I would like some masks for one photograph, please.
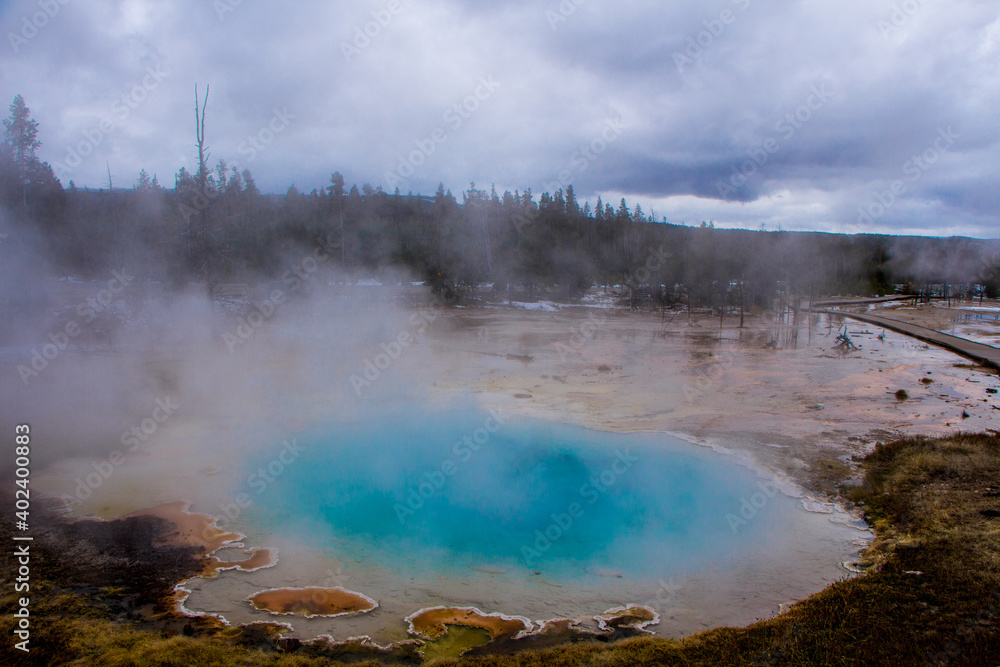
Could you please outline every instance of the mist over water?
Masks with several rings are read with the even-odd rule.
[[[760,487],[768,481],[736,459],[660,433],[626,434],[590,430],[523,414],[580,421],[573,409],[534,412],[520,394],[521,378],[508,388],[483,380],[518,373],[541,376],[570,368],[554,350],[586,319],[577,312],[555,317],[516,311],[443,309],[427,294],[413,305],[400,288],[342,287],[340,276],[322,268],[296,289],[279,283],[287,298],[253,334],[230,348],[222,335],[239,335],[239,327],[258,304],[213,302],[192,291],[164,294],[148,283],[115,297],[115,325],[105,341],[88,328],[25,384],[16,367],[30,363],[31,351],[69,319],[85,324],[76,311],[38,314],[28,344],[5,348],[7,367],[0,388],[10,409],[0,419],[35,420],[39,442],[37,489],[54,498],[70,497],[73,516],[110,516],[181,499],[245,536],[247,546],[274,547],[279,564],[251,576],[225,572],[192,597],[189,609],[223,613],[233,623],[261,620],[244,605],[246,596],[263,588],[340,585],[379,600],[381,615],[343,621],[337,637],[368,635],[390,642],[407,636],[402,618],[427,605],[467,605],[537,618],[586,618],[627,602],[688,609],[683,619],[661,625],[662,633],[691,632],[706,623],[742,623],[841,576],[857,532],[803,511],[796,499]],[[610,325],[589,343],[587,354],[639,354],[634,330]],[[54,300],[74,306],[101,292],[107,281],[56,283]],[[155,416],[158,403],[180,406],[133,450],[128,435]],[[683,369],[672,370],[635,391],[683,382]],[[322,622],[297,621],[296,628],[313,635],[331,632]],[[380,356],[405,333],[411,337],[387,365]],[[677,580],[684,589],[669,599],[662,585]],[[657,394],[661,409],[680,399]],[[628,429],[632,417],[619,417],[617,428]],[[115,451],[125,462],[109,465]]]

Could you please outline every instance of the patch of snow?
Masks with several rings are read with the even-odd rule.
[[[959,310],[979,312],[984,312],[995,313],[1000,312],[1000,306],[957,306],[951,309],[954,310]]]
[[[514,307],[532,311],[557,312],[560,308],[560,304],[548,301],[540,301],[535,303],[517,302],[511,302],[510,305]]]

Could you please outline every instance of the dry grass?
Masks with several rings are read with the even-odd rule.
[[[742,628],[720,628],[678,641],[642,637],[613,644],[583,643],[534,652],[436,661],[441,665],[475,665],[483,667],[681,665],[935,665],[990,667],[1000,666],[1000,521],[981,512],[1000,509],[1000,498],[987,490],[1000,484],[1000,439],[992,436],[964,435],[940,440],[910,439],[880,447],[866,460],[864,485],[851,491],[852,500],[864,504],[870,522],[877,528],[877,541],[868,555],[872,570],[865,576],[839,582],[795,606],[782,616]],[[175,632],[153,631],[139,623],[111,620],[99,590],[65,592],[54,582],[33,589],[33,652],[25,658],[4,649],[0,663],[30,665],[333,665],[335,655],[276,639],[272,633],[258,629],[205,630],[202,636],[190,639]],[[10,638],[13,595],[5,585],[0,601],[5,609],[0,632]],[[413,654],[400,660],[413,663]]]

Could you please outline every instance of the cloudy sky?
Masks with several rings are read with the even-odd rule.
[[[670,222],[753,228],[1000,237],[1000,4],[983,0],[801,0],[559,1],[381,0],[344,3],[304,0],[280,4],[251,0],[0,0],[2,103],[22,93],[40,126],[41,157],[53,166],[64,185],[106,186],[108,163],[116,186],[132,185],[143,167],[170,187],[179,167],[194,167],[194,86],[210,84],[206,132],[212,158],[250,169],[263,191],[284,192],[292,182],[303,192],[328,185],[331,171],[342,171],[348,182],[432,194],[440,181],[458,194],[472,181],[485,188],[551,191],[572,182],[581,198],[617,203],[622,196]]]

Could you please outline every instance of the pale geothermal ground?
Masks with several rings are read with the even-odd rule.
[[[833,346],[843,321],[825,316],[804,317],[795,328],[748,315],[745,329],[731,316],[720,325],[718,317],[628,312],[604,307],[596,293],[591,307],[543,305],[446,309],[385,307],[392,315],[349,315],[342,306],[288,306],[232,352],[209,333],[160,335],[156,346],[125,342],[98,350],[79,350],[42,375],[32,391],[43,392],[71,377],[92,378],[96,367],[142,368],[144,378],[158,378],[156,387],[136,381],[149,401],[132,403],[99,456],[74,452],[34,473],[33,486],[53,497],[76,496],[69,515],[107,518],[181,499],[192,503],[191,510],[221,517],[243,483],[245,456],[280,455],[283,441],[312,424],[337,417],[375,414],[380,401],[417,399],[443,403],[470,399],[486,408],[610,431],[661,431],[726,452],[806,495],[804,505],[823,511],[822,521],[851,519],[832,505],[838,484],[856,474],[855,460],[880,443],[902,436],[1000,429],[1000,413],[994,405],[1000,377],[954,354],[887,331],[846,319],[846,328],[859,350],[841,355]],[[277,547],[278,566],[254,572],[224,572],[215,579],[190,581],[189,609],[220,613],[233,622],[270,619],[291,623],[302,637],[331,632],[339,639],[368,633],[381,642],[405,638],[404,616],[418,610],[412,603],[392,605],[395,594],[433,604],[457,586],[448,581],[437,591],[371,590],[387,573],[361,573],[330,553],[318,553],[298,544],[271,544],[274,537],[236,516],[223,527],[246,534],[245,547]],[[711,581],[670,583],[663,591],[650,591],[651,602],[668,601],[658,633],[685,633],[723,623],[744,623],[777,613],[779,604],[805,596],[848,572],[837,556],[830,562],[803,563],[814,583],[753,582],[767,593],[745,605],[713,595]],[[301,620],[254,611],[243,599],[259,590],[282,586],[342,587],[378,599],[384,612],[376,623],[371,618]],[[156,397],[174,395],[182,407],[89,494],[78,493],[79,482],[119,446],[118,435],[150,414]],[[469,582],[484,611],[532,616],[529,603],[517,608],[517,592],[491,592],[485,581]],[[408,333],[412,342],[368,384],[357,383],[386,342],[398,339]],[[866,533],[852,527],[843,540],[861,546]],[[940,317],[939,308],[907,311],[914,317]],[[977,335],[988,337],[997,326],[976,321]],[[216,314],[226,332],[235,316]],[[174,304],[171,308],[198,312],[198,306]],[[909,394],[905,401],[895,398],[901,388]]]

